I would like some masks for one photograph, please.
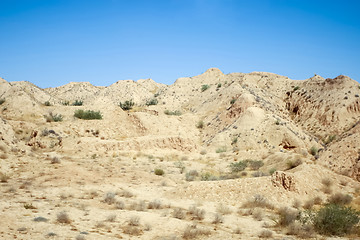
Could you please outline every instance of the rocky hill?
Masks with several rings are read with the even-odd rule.
[[[9,82],[0,78],[0,141],[1,159],[0,174],[2,187],[1,216],[7,221],[0,226],[0,238],[9,239],[19,235],[22,240],[47,237],[72,238],[78,234],[77,239],[112,239],[116,238],[165,239],[195,238],[214,239],[255,239],[270,232],[274,239],[290,234],[301,240],[307,236],[318,238],[322,234],[312,228],[308,232],[298,219],[292,221],[292,229],[278,224],[281,205],[295,211],[309,209],[316,210],[336,193],[352,197],[349,206],[359,209],[360,173],[360,83],[342,75],[332,79],[325,79],[317,75],[305,80],[292,80],[284,76],[263,72],[225,74],[215,67],[197,76],[177,79],[173,85],[160,84],[150,79],[134,80],[121,80],[109,86],[98,87],[86,82],[73,82],[60,87],[42,89],[29,82]],[[89,110],[95,119],[87,120],[78,113]],[[69,221],[59,220],[59,213],[68,213]],[[38,217],[46,218],[40,223],[36,222]],[[355,236],[359,233],[350,232],[347,236]],[[134,217],[142,219],[136,223]],[[255,215],[261,215],[260,221]]]

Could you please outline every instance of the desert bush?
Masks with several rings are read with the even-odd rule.
[[[196,170],[192,170],[188,172],[185,174],[186,181],[194,181],[199,174]]]
[[[275,168],[271,168],[269,171],[270,176],[271,175],[278,170]]]
[[[155,175],[161,176],[165,174],[164,170],[160,169],[159,170],[158,168],[154,170]]]
[[[63,116],[60,114],[54,114],[51,112],[50,111],[49,115],[46,115],[44,116],[46,120],[46,122],[59,122],[63,121]]]
[[[232,212],[230,208],[227,206],[221,203],[217,205],[216,209],[217,213],[219,213],[223,215],[226,215],[231,213]]]
[[[202,150],[201,149],[200,154],[203,155],[207,154],[207,151],[206,150]]]
[[[86,110],[86,111],[79,109],[80,110],[76,110],[74,114],[74,117],[81,119],[88,120],[98,119],[102,119],[102,115],[100,111]]]
[[[290,225],[292,223],[296,220],[299,219],[300,215],[299,211],[295,210],[292,210],[286,207],[283,207],[278,210],[279,217],[278,224],[278,225],[283,227],[286,226]]]
[[[328,144],[332,142],[336,139],[336,135],[329,135],[324,141],[325,144]]]
[[[200,229],[195,225],[190,225],[186,227],[182,235],[183,238],[186,239],[194,239],[199,237],[203,235],[210,235],[210,231],[205,229]]]
[[[110,205],[114,203],[115,203],[115,196],[116,194],[112,192],[107,192],[104,198],[104,202]]]
[[[34,204],[30,203],[25,203],[24,206],[25,209],[36,209],[36,207],[32,205]]]
[[[152,98],[152,99],[146,101],[146,106],[155,105],[159,104],[158,103],[158,100],[156,98]]]
[[[308,209],[308,210],[312,209],[315,203],[313,199],[310,199],[306,201],[303,206],[304,209]]]
[[[286,234],[289,235],[293,235],[299,237],[300,239],[304,239],[313,237],[314,232],[314,228],[312,224],[302,224],[298,222],[293,222],[287,226]]]
[[[177,110],[174,111],[166,110],[163,112],[167,115],[171,115],[180,116],[182,114],[181,111]]]
[[[51,164],[59,164],[61,162],[59,158],[57,157],[53,157],[51,160]]]
[[[6,101],[3,97],[1,100],[0,98],[0,105],[1,105]]]
[[[299,86],[295,86],[293,89],[293,91],[296,91],[300,89],[300,87]]]
[[[202,129],[203,129],[204,125],[204,123],[201,119],[201,121],[199,121],[196,125],[197,128]]]
[[[242,234],[242,231],[240,227],[238,227],[234,230],[234,234]]]
[[[210,88],[210,86],[206,84],[205,84],[201,86],[201,91],[203,92]]]
[[[218,83],[217,86],[217,88],[221,88],[222,84],[220,83]]]
[[[116,214],[112,214],[108,216],[107,215],[106,220],[108,222],[114,222],[116,219]]]
[[[9,175],[8,175],[4,173],[0,172],[0,181],[1,183],[5,183],[8,182],[9,178],[10,179]]]
[[[49,219],[39,216],[41,217],[36,217],[32,220],[35,222],[47,222],[48,220]]]
[[[61,104],[65,106],[69,106],[70,104],[70,102],[68,101],[62,101]]]
[[[332,195],[328,198],[328,203],[333,204],[342,205],[346,205],[351,203],[352,199],[352,197],[350,195],[341,193],[336,193]]]
[[[218,177],[217,177],[211,173],[207,172],[203,173],[201,175],[201,181],[214,181],[218,180]]]
[[[148,209],[160,209],[161,207],[161,202],[159,200],[155,200],[148,203]]]
[[[67,224],[71,223],[71,220],[68,215],[65,211],[63,211],[57,214],[57,222],[61,223],[65,223]]]
[[[135,195],[131,192],[127,190],[122,190],[122,191],[117,194],[117,195],[121,197],[130,198],[134,196]]]
[[[116,201],[115,206],[117,209],[122,209],[120,210],[125,209],[125,203],[122,201]]]
[[[175,218],[180,219],[184,219],[185,217],[185,211],[183,209],[179,208],[175,208],[172,213],[172,216]]]
[[[216,213],[214,216],[214,221],[213,219],[212,223],[215,224],[223,223],[224,219],[223,221],[223,217],[220,213]]]
[[[120,108],[121,108],[126,111],[129,110],[131,110],[135,104],[132,100],[126,100],[126,101],[122,103],[121,101],[119,104]]]
[[[146,207],[145,201],[144,200],[140,200],[137,202],[132,202],[129,207],[129,210],[141,211],[145,211]]]
[[[188,211],[188,213],[192,216],[192,220],[203,220],[205,216],[205,210],[197,208],[196,206],[191,206]]]
[[[43,104],[46,106],[51,106],[52,104],[48,101],[47,101]]]
[[[264,165],[263,161],[259,160],[249,160],[247,161],[249,166],[251,170],[257,170]]]
[[[216,149],[216,153],[222,153],[227,151],[226,147],[225,146],[221,146],[223,147],[220,147]]]
[[[140,217],[138,216],[133,216],[129,219],[128,224],[131,226],[139,226],[140,224]]]
[[[252,216],[254,220],[261,221],[263,219],[263,215],[262,211],[258,208],[255,208],[252,212]]]
[[[259,171],[255,172],[253,172],[252,175],[254,177],[259,177],[266,176],[269,174]]]
[[[72,103],[72,106],[82,106],[83,105],[83,101],[81,100],[74,100],[76,101]]]
[[[300,159],[298,159],[294,161],[293,160],[289,160],[287,163],[287,165],[288,169],[292,169],[302,164],[302,160]]]
[[[318,151],[318,149],[314,146],[310,148],[310,154],[314,156],[317,155]]]
[[[245,161],[238,161],[240,162],[235,162],[230,164],[229,166],[231,170],[231,172],[235,173],[243,171],[247,166],[247,162]]]
[[[234,97],[232,100],[231,98],[230,104],[233,105],[236,101],[236,99]]]
[[[266,230],[262,230],[259,234],[258,236],[261,238],[271,238],[273,234],[273,232],[269,230],[265,229]]]
[[[323,178],[321,182],[324,186],[328,187],[330,187],[334,184],[333,183],[329,178],[325,178],[324,179]]]
[[[349,233],[353,228],[359,221],[360,219],[359,215],[360,213],[350,207],[341,206],[339,205],[331,204],[325,206],[318,211],[315,215],[313,221],[315,230],[321,234],[328,235],[338,235],[340,236]]]
[[[301,201],[299,199],[295,199],[293,202],[292,206],[296,209],[299,209],[301,205]]]
[[[257,194],[253,196],[252,199],[249,200],[242,205],[242,207],[247,208],[253,208],[258,207],[263,208],[274,209],[274,208],[273,204],[269,203],[267,199],[263,196],[259,194]]]

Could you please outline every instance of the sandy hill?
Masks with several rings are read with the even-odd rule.
[[[70,239],[257,239],[264,237],[281,240],[291,235],[291,239],[321,238],[325,234],[309,223],[304,224],[304,218],[293,218],[288,225],[280,224],[283,208],[287,207],[286,216],[310,209],[313,213],[336,197],[347,205],[360,210],[360,147],[360,107],[359,102],[360,84],[347,76],[325,79],[317,75],[305,80],[294,80],[273,73],[261,72],[224,74],[218,68],[212,68],[197,76],[177,79],[175,83],[169,86],[157,83],[151,79],[121,80],[109,86],[99,87],[87,82],[73,82],[60,87],[42,89],[29,82],[8,82],[0,77],[0,172],[1,192],[0,215],[4,220],[0,226],[0,239],[40,239],[45,238]],[[75,113],[88,110],[102,119],[87,120],[79,118]],[[360,231],[357,224],[345,237],[356,239]],[[119,107],[131,100],[135,104],[128,109]]]

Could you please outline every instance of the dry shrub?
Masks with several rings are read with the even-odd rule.
[[[195,225],[190,225],[186,227],[182,235],[183,238],[186,239],[193,239],[202,236],[206,236],[210,235],[210,230],[197,228],[197,226]]]
[[[180,219],[184,219],[185,217],[185,211],[183,209],[179,208],[175,208],[173,212],[172,211],[172,216],[175,218]]]
[[[59,158],[57,157],[53,157],[51,160],[51,164],[59,164],[61,162]]]
[[[110,214],[112,215],[107,216],[106,221],[110,222],[114,222],[116,219],[116,214]]]
[[[239,227],[238,227],[234,230],[234,234],[242,234],[241,228]]]
[[[256,221],[261,221],[263,219],[263,215],[262,211],[258,208],[256,208],[252,213],[253,219],[258,220]]]
[[[110,205],[114,203],[115,203],[115,196],[116,194],[112,192],[107,192],[104,198],[104,202]]]
[[[259,237],[262,238],[271,238],[273,234],[273,232],[269,230],[265,229],[266,230],[262,230],[259,234]]]
[[[299,199],[295,199],[292,205],[294,208],[299,209],[301,206],[301,201]]]
[[[127,190],[122,190],[119,194],[118,192],[118,196],[122,197],[129,198],[133,197],[135,195],[133,193]]]
[[[321,197],[317,196],[318,197],[314,197],[313,200],[315,205],[321,205],[323,201]]]
[[[332,180],[328,178],[323,178],[325,179],[322,179],[321,183],[326,187],[331,187],[333,184]]]
[[[122,209],[120,210],[125,209],[125,203],[122,201],[117,201],[115,204],[116,209]]]
[[[141,228],[134,226],[128,225],[126,225],[122,227],[124,235],[125,234],[127,234],[133,236],[138,236],[142,234],[144,232],[141,229]]]
[[[0,172],[0,182],[4,183],[8,182],[8,181],[10,178],[7,174]]]
[[[310,199],[306,201],[303,206],[304,209],[308,209],[309,210],[313,208],[314,204],[314,199]]]
[[[303,225],[297,222],[292,222],[287,228],[286,234],[289,235],[293,235],[298,237],[302,239],[310,238],[313,237],[315,230],[314,232],[314,227],[310,224],[303,224]]]
[[[68,215],[65,211],[63,211],[57,214],[57,222],[61,223],[70,224],[71,222],[71,220]]]
[[[139,226],[140,224],[140,217],[138,216],[133,216],[129,219],[128,224],[128,225],[133,226]]]
[[[292,223],[297,219],[299,218],[299,211],[295,210],[292,210],[286,207],[283,207],[278,210],[279,218],[278,225],[283,227],[286,226],[290,225]]]
[[[230,208],[227,206],[221,203],[217,206],[216,210],[218,214],[219,213],[223,215],[226,215],[231,213],[232,212]]]
[[[352,201],[352,197],[350,195],[341,193],[337,193],[332,195],[328,198],[328,202],[331,204],[346,205],[351,203]]]
[[[203,220],[205,216],[205,210],[197,208],[196,206],[191,206],[189,209],[188,213],[192,216],[192,220]]]
[[[252,199],[244,203],[242,207],[247,208],[251,208],[258,207],[263,208],[274,209],[274,206],[270,203],[267,200],[264,196],[257,194],[255,195],[254,195]]]
[[[130,210],[141,211],[145,211],[146,207],[145,201],[144,200],[140,200],[137,202],[133,202],[130,204],[128,209]]]
[[[223,221],[223,216],[221,214],[217,213],[216,213],[214,217],[214,221],[213,219],[212,223],[215,224],[223,223],[224,219]]]
[[[332,192],[332,188],[330,187],[324,186],[322,189],[322,191],[326,194],[331,194]]]
[[[148,203],[148,209],[160,209],[161,207],[161,202],[159,200],[155,200],[153,201]]]

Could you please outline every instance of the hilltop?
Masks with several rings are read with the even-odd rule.
[[[73,82],[59,87],[42,89],[29,82],[9,82],[0,78],[0,130],[2,210],[1,215],[5,222],[0,227],[0,237],[6,239],[17,237],[28,239],[51,237],[58,239],[69,238],[102,239],[129,238],[148,239],[175,239],[200,237],[206,239],[258,239],[261,234],[271,234],[275,238],[281,238],[289,234],[298,239],[321,236],[314,230],[307,230],[297,221],[291,224],[298,230],[289,233],[291,227],[278,226],[279,208],[288,207],[288,211],[302,211],[306,209],[319,209],[336,193],[351,197],[350,207],[360,210],[360,83],[346,76],[325,79],[317,75],[305,80],[294,80],[273,73],[261,72],[225,74],[215,67],[197,76],[177,79],[173,85],[160,84],[151,79],[121,80],[107,87],[95,86],[88,82]],[[91,111],[100,119],[88,120],[80,119],[74,115],[78,110]],[[69,215],[69,222],[59,220],[60,212]],[[36,222],[38,217],[43,217],[47,221]],[[348,237],[357,235],[352,231]]]

